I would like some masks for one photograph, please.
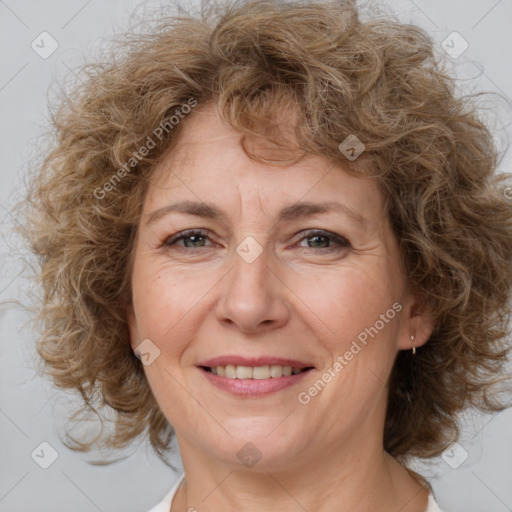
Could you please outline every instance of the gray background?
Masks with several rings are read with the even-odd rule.
[[[101,39],[124,27],[138,2],[115,0],[0,0],[0,145],[0,270],[0,359],[0,512],[25,512],[29,510],[44,512],[144,511],[155,505],[179,476],[157,459],[144,443],[133,447],[125,460],[110,466],[93,466],[86,461],[98,458],[98,453],[89,455],[72,452],[62,445],[57,434],[63,431],[67,408],[75,400],[71,394],[56,391],[36,371],[34,357],[34,334],[26,323],[30,316],[16,300],[26,304],[27,278],[30,274],[29,262],[11,231],[14,220],[9,210],[23,192],[23,178],[29,166],[37,159],[44,141],[41,136],[47,123],[47,101],[49,84],[61,82],[102,44]],[[404,22],[420,25],[431,34],[443,54],[442,41],[453,55],[447,56],[464,92],[491,91],[498,93],[481,101],[501,148],[506,144],[512,127],[512,29],[512,0],[415,0],[389,0],[377,4],[376,11],[385,6]],[[512,409],[493,415],[468,415],[461,419],[463,431],[459,444],[428,465],[417,463],[417,469],[430,479],[441,507],[448,512],[512,512]],[[58,42],[58,49],[48,58],[42,58],[31,46],[45,30]],[[453,31],[458,32],[469,46],[461,56],[452,53],[462,47]],[[499,166],[503,172],[511,172],[510,151]],[[52,449],[59,455],[47,470],[39,466],[52,462]],[[172,460],[182,472],[177,452]],[[50,48],[50,40],[45,40],[44,49]],[[156,4],[147,1],[144,8]]]

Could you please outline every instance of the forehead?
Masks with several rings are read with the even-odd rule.
[[[341,202],[354,211],[373,209],[382,213],[383,199],[375,181],[368,178],[351,175],[324,156],[308,154],[297,160],[297,151],[263,138],[250,137],[244,139],[244,145],[250,144],[250,151],[266,159],[284,161],[289,160],[293,163],[282,165],[271,165],[254,160],[242,149],[243,134],[236,131],[223,121],[215,105],[211,104],[198,109],[185,120],[178,139],[174,142],[154,172],[146,200],[153,205],[170,198],[208,202],[218,199],[224,202],[229,198],[239,203],[242,197],[246,203],[257,200],[269,209],[274,201]],[[284,126],[282,133],[293,145],[292,129]]]

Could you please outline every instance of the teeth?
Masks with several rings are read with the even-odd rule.
[[[236,378],[241,379],[249,379],[253,377],[253,370],[251,367],[245,366],[236,366]]]
[[[227,365],[225,368],[225,377],[233,379],[236,379],[236,367],[233,365]],[[218,368],[217,366],[217,372],[218,370],[219,366]]]
[[[243,366],[228,365],[226,366],[219,366],[211,368],[212,373],[232,379],[261,379],[278,378],[284,376],[296,375],[302,371],[300,368],[293,368],[290,366],[283,366],[277,365],[253,367]]]
[[[268,366],[265,366],[261,367],[254,367],[252,371],[253,375],[252,376],[253,379],[266,379],[270,378],[270,367]]]
[[[281,377],[283,374],[283,366],[273,365],[271,366],[270,367],[270,377],[277,378],[277,377]]]

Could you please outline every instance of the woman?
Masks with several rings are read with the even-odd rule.
[[[31,245],[41,262],[43,332],[37,347],[57,385],[81,391],[85,409],[108,405],[116,414],[116,431],[106,439],[74,440],[83,451],[96,442],[116,449],[145,434],[162,459],[175,432],[186,472],[154,511],[305,510],[433,512],[440,510],[426,481],[407,467],[411,456],[437,456],[457,438],[456,414],[470,405],[493,411],[504,407],[490,391],[507,358],[506,329],[512,280],[512,206],[502,191],[491,134],[465,101],[454,97],[453,83],[436,61],[430,38],[419,28],[384,19],[361,23],[355,4],[256,1],[203,10],[203,17],[164,18],[157,30],[133,37],[109,63],[89,70],[89,79],[55,117],[58,139],[30,191],[28,221]]]

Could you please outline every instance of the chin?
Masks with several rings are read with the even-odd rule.
[[[227,434],[220,440],[204,440],[205,450],[214,450],[213,456],[218,458],[225,463],[241,469],[245,467],[259,471],[275,469],[281,466],[286,467],[291,460],[307,449],[307,437],[304,432],[290,430],[290,422],[286,420],[271,418],[246,417],[246,418],[233,419],[223,424],[231,436]]]

